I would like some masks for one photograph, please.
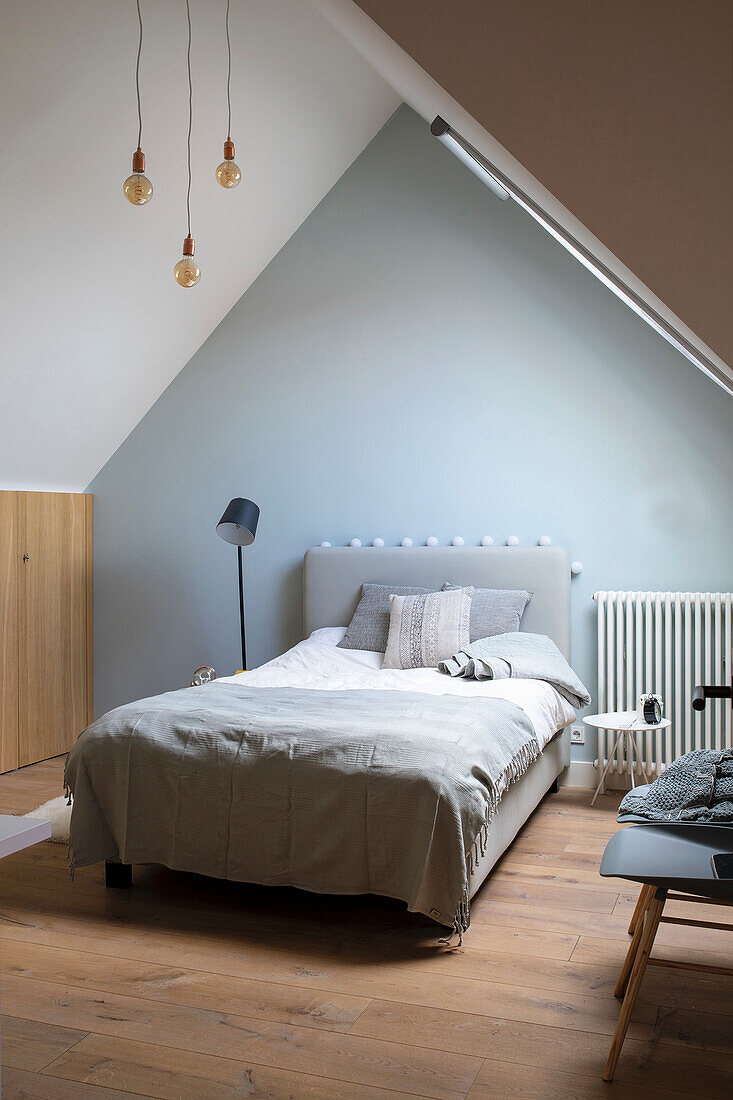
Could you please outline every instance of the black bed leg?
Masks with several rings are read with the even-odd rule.
[[[555,794],[559,793],[559,775],[553,782],[548,791],[548,793]]]
[[[132,865],[124,864],[117,862],[105,861],[105,884],[107,888],[128,888],[132,886]]]

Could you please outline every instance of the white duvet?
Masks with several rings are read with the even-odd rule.
[[[345,635],[345,627],[320,629],[282,655],[256,669],[220,679],[224,682],[245,684],[249,687],[294,687],[326,690],[389,689],[410,691],[428,694],[479,695],[507,700],[521,707],[533,724],[540,748],[544,747],[559,730],[572,723],[576,717],[575,711],[548,682],[534,679],[523,680],[475,681],[449,677],[432,668],[400,670],[382,668],[383,654],[378,652],[340,649],[336,645]]]

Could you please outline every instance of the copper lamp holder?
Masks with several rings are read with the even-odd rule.
[[[183,248],[183,256],[188,256],[193,257],[195,250],[195,241],[193,237],[189,235],[184,239]]]
[[[224,143],[224,160],[233,160],[235,156],[235,147],[233,142],[229,137]]]
[[[132,171],[135,173],[145,173],[145,155],[139,146],[133,154],[132,161]]]

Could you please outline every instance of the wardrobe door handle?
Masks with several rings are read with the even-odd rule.
[[[31,560],[29,554],[25,553],[24,553],[22,559],[23,563],[27,563]]]

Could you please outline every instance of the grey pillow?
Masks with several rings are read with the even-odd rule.
[[[474,589],[467,587],[415,595],[391,595],[388,640],[383,667],[399,669],[434,667],[468,645],[471,605]]]
[[[385,652],[388,638],[390,611],[390,594],[405,595],[424,594],[432,590],[424,587],[388,585],[364,582],[359,603],[348,627],[345,637],[338,643],[338,648]]]
[[[524,611],[534,593],[523,590],[501,590],[481,588],[475,588],[471,606],[470,635],[470,642],[486,637],[518,631]],[[447,582],[443,586],[443,592],[461,587]]]

